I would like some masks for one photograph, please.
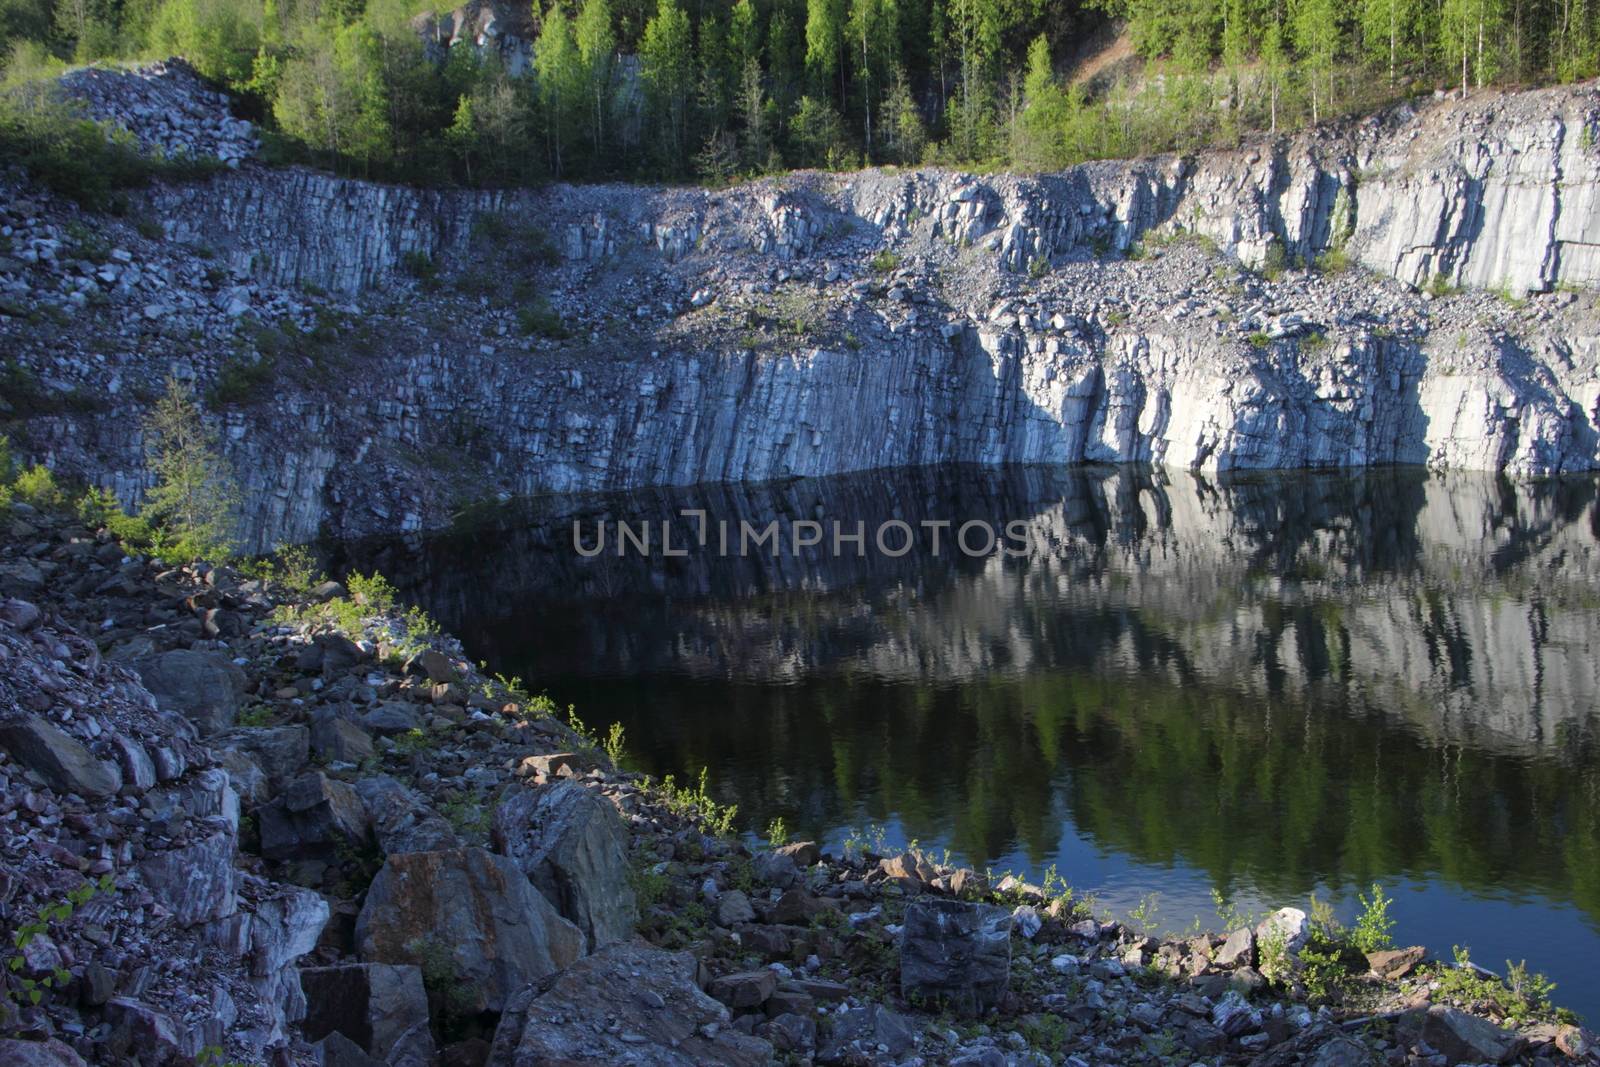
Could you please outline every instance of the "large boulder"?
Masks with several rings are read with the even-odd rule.
[[[303,770],[310,757],[310,732],[302,725],[283,725],[274,727],[245,728],[229,731],[212,739],[211,747],[248,754],[267,776],[269,787],[275,790],[280,789]]]
[[[638,917],[636,901],[628,879],[628,833],[615,807],[574,780],[558,780],[541,787],[512,786],[494,812],[493,836],[497,849],[514,859],[552,903],[584,932],[590,949],[631,937]]]
[[[275,860],[292,859],[329,858],[336,855],[341,845],[360,846],[368,839],[370,830],[366,809],[354,788],[319,771],[303,775],[291,782],[283,795],[259,809],[260,850],[264,857]]]
[[[8,1038],[0,1038],[0,1062],[11,1067],[84,1067],[85,1061],[69,1046],[53,1038],[37,1041]]]
[[[354,787],[365,808],[382,851],[385,855],[459,848],[461,843],[450,823],[403,783],[388,775],[378,775],[360,779]]]
[[[773,1053],[768,1042],[745,1036],[730,1027],[728,1009],[702,992],[695,983],[696,961],[690,953],[670,953],[636,941],[614,943],[570,966],[518,1011],[503,1018],[490,1062],[497,1067],[545,1067],[552,1064],[649,1064],[653,1067],[753,1067],[771,1062]],[[603,1018],[610,1024],[601,1029],[593,1022]]]
[[[364,963],[300,969],[300,978],[308,1009],[301,1027],[308,1041],[316,1041],[335,1033],[343,1034],[369,1054],[382,1060],[421,1023],[425,1033],[430,1011],[420,969],[414,966]]]
[[[1433,1005],[1424,1011],[1420,1010],[1403,1017],[1396,1030],[1407,1042],[1422,1041],[1444,1055],[1450,1064],[1502,1064],[1515,1060],[1526,1042],[1521,1036],[1476,1016],[1442,1005]]]
[[[135,666],[145,687],[155,696],[160,708],[180,713],[195,723],[202,735],[210,735],[230,728],[235,724],[241,700],[247,690],[247,678],[243,671],[223,654],[179,648],[137,662]]]
[[[473,1011],[502,1011],[513,994],[529,982],[565,968],[582,954],[584,939],[577,927],[560,916],[511,859],[475,847],[390,855],[371,884],[355,928],[356,949],[363,960],[378,962],[452,967]]]
[[[230,915],[236,910],[239,875],[233,865],[235,838],[231,833],[219,831],[183,847],[146,855],[138,865],[139,874],[158,904],[170,912],[178,925],[185,926]]]
[[[122,786],[122,778],[116,764],[97,759],[79,742],[42,717],[31,716],[0,724],[0,744],[17,762],[39,774],[51,788],[60,793],[75,793],[85,797],[102,797],[114,795]]]
[[[901,940],[900,963],[902,994],[914,1004],[942,1005],[963,1015],[980,1015],[995,1008],[1008,986],[1012,913],[1005,907],[923,897],[907,906]]]

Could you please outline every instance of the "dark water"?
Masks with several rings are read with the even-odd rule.
[[[1394,472],[1217,478],[1120,470],[958,469],[534,502],[442,538],[361,548],[351,562],[379,566],[494,668],[577,708],[592,726],[623,722],[632,764],[656,775],[711,769],[712,790],[755,832],[780,815],[793,833],[838,843],[853,828],[1038,878],[1048,866],[1121,915],[1155,892],[1155,921],[1171,931],[1216,922],[1213,888],[1245,908],[1300,904],[1315,890],[1350,917],[1356,889],[1378,880],[1396,897],[1397,937],[1446,953],[1458,943],[1493,970],[1524,958],[1558,982],[1557,1001],[1600,1019],[1600,612],[1600,515],[1595,478],[1520,485],[1487,476]],[[865,522],[866,555],[817,548],[721,558],[712,544],[682,557],[579,557],[571,542],[575,517],[591,546],[599,518],[658,521],[703,508],[712,520]],[[888,519],[1027,523],[1027,556],[970,558],[919,535],[915,551],[894,559],[873,548],[871,532]],[[700,521],[678,516],[673,545],[691,544]]]

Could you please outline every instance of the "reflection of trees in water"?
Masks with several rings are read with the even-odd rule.
[[[1433,872],[1476,889],[1528,888],[1569,895],[1600,918],[1600,782],[1591,648],[1600,638],[1600,577],[1594,478],[1518,485],[1493,477],[1376,470],[1355,475],[1201,477],[1157,471],[924,471],[541,502],[488,530],[352,550],[360,566],[378,566],[465,637],[470,653],[580,706],[589,721],[623,720],[632,749],[655,774],[714,768],[713,783],[754,828],[776,813],[811,831],[897,816],[911,836],[942,839],[977,861],[1020,849],[1047,863],[1067,819],[1099,845],[1157,864],[1183,860],[1205,868],[1221,887],[1242,880],[1281,895],[1300,894],[1318,881]],[[669,518],[686,507],[735,521],[831,517],[847,521],[1027,518],[1045,549],[1026,561],[844,556],[578,560],[570,545],[572,520]]]

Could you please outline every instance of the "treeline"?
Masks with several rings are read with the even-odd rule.
[[[433,182],[520,183],[552,178],[642,177],[715,181],[792,167],[935,162],[1051,169],[1083,159],[1194,147],[1366,108],[1416,90],[1579,79],[1600,70],[1596,0],[964,0],[541,0],[527,13],[528,63],[495,48],[429,47],[428,9],[416,0],[0,0],[0,32],[17,68],[38,64],[44,54],[77,61],[182,53],[206,75],[246,95],[285,158],[311,158],[357,174]],[[1138,57],[1096,79],[1073,78],[1091,39],[1108,43],[1123,30]]]

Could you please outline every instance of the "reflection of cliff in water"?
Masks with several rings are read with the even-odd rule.
[[[1379,470],[1355,475],[1260,475],[1219,480],[1180,473],[1031,468],[1018,470],[931,470],[538,502],[457,537],[379,548],[365,561],[414,582],[410,590],[480,655],[534,680],[550,673],[628,677],[663,674],[767,682],[842,676],[939,684],[1050,671],[1111,674],[1184,685],[1216,685],[1262,697],[1361,702],[1428,736],[1540,746],[1588,714],[1600,685],[1600,580],[1595,479],[1517,485],[1491,477]],[[696,549],[687,558],[579,557],[571,545],[575,519],[591,537],[598,521],[676,519],[674,544],[692,544],[698,521],[678,514],[690,508],[736,523],[817,519],[873,529],[884,520],[1028,521],[1038,550],[1028,559],[904,556],[834,556],[822,549],[728,558]]]
[[[978,864],[1019,849],[1039,868],[1053,861],[1064,830],[1148,865],[1190,862],[1223,886],[1244,882],[1281,896],[1393,875],[1437,876],[1481,892],[1541,890],[1600,916],[1600,726],[1595,713],[1600,590],[1595,479],[1518,486],[1494,478],[1401,471],[1222,479],[1142,471],[926,471],[536,504],[457,537],[367,548],[353,564],[380,567],[466,640],[470,653],[580,709],[589,722],[623,721],[635,763],[655,775],[714,768],[714,788],[755,829],[777,814],[807,835],[895,817],[908,835],[946,844]],[[1027,559],[832,557],[818,550],[795,556],[580,559],[571,546],[572,519],[658,519],[696,508],[730,519],[950,520],[1029,521],[1040,549]]]

